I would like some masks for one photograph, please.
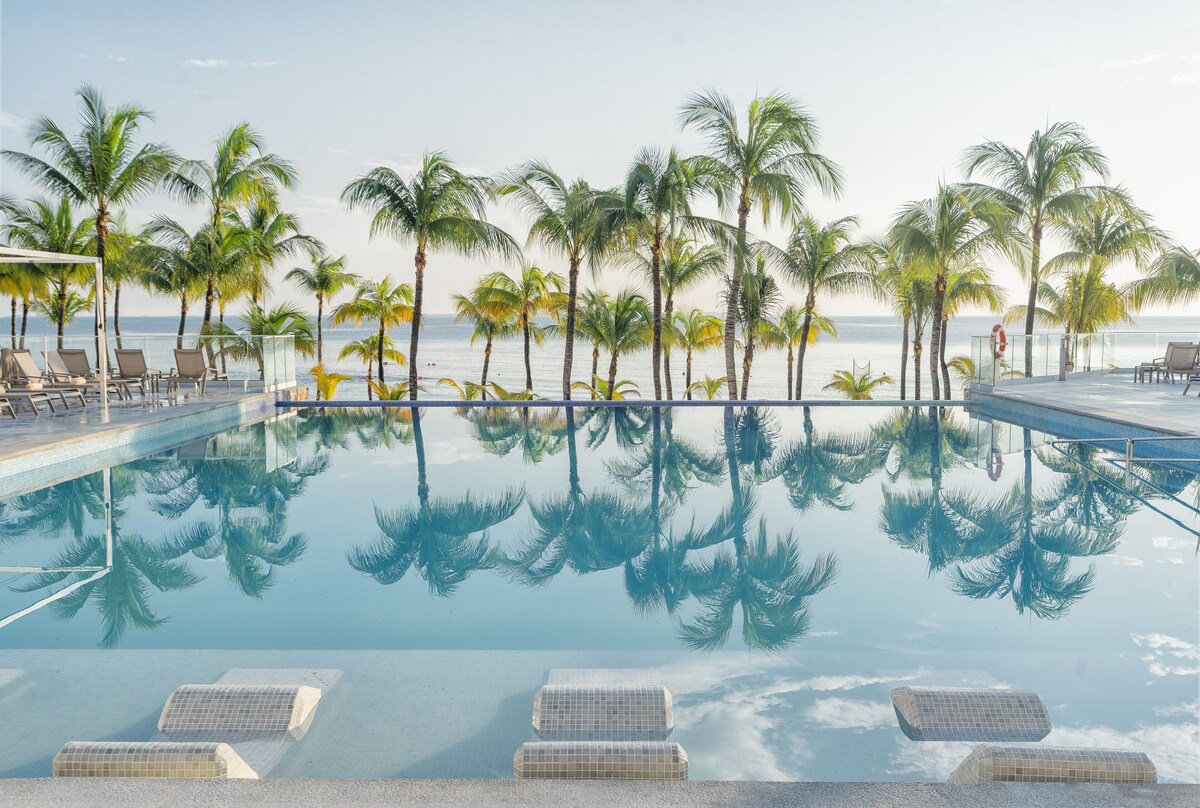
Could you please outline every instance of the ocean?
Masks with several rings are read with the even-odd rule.
[[[836,371],[869,366],[872,374],[890,374],[897,384],[877,388],[876,399],[898,399],[902,323],[891,317],[835,317],[838,336],[810,346],[805,360],[805,398],[837,397],[822,388]],[[455,323],[453,315],[435,314],[425,316],[419,349],[419,371],[426,398],[455,399],[454,391],[436,383],[441,378],[478,381],[482,367],[484,343],[470,344],[471,326]],[[1117,354],[1120,365],[1152,359],[1158,345],[1152,333],[1200,335],[1200,317],[1157,316],[1139,318],[1135,324],[1120,329],[1131,334],[1117,343],[1125,348]],[[361,399],[366,397],[365,367],[354,360],[336,360],[343,345],[374,332],[365,327],[326,328],[324,352],[328,368],[353,377],[339,386],[336,399]],[[749,392],[751,398],[780,399],[786,398],[786,351],[758,351],[753,365]],[[531,361],[535,393],[556,399],[560,394],[563,339],[547,339],[544,345],[532,347]],[[495,343],[488,378],[509,390],[524,389],[523,343],[519,337]],[[996,321],[995,317],[963,316],[951,322],[947,356],[970,355],[970,337],[988,334]],[[620,357],[617,378],[634,381],[644,399],[653,395],[648,349]],[[122,333],[174,335],[178,325],[178,316],[122,316]],[[693,358],[693,379],[724,376],[723,352],[718,349]],[[579,342],[575,352],[575,379],[585,380],[590,372],[591,344]],[[678,350],[672,356],[674,398],[684,397],[684,358]],[[91,330],[91,317],[81,317],[69,326],[67,334],[87,335]],[[407,324],[392,333],[397,348],[408,353],[409,332]],[[30,319],[29,335],[37,337],[54,332],[46,321]],[[390,382],[407,379],[407,368],[387,365],[386,380]],[[309,381],[310,360],[298,359],[297,366],[302,385]],[[9,318],[0,318],[0,345],[8,345]],[[923,392],[929,393],[926,352],[923,370]],[[600,376],[607,374],[608,355],[601,353]],[[191,334],[199,327],[199,317],[190,318],[188,329]],[[909,396],[913,395],[910,364]]]

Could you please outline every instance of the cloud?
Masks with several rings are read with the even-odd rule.
[[[1124,60],[1106,62],[1103,66],[1106,68],[1123,68],[1139,66],[1159,61],[1165,58],[1167,54],[1157,53],[1132,57]]]
[[[105,57],[107,61],[118,63],[127,63],[135,61],[133,57],[109,54]]]
[[[225,68],[231,66],[232,63],[228,60],[222,59],[187,59],[182,62],[186,66],[201,68]]]
[[[1131,638],[1136,645],[1148,649],[1149,653],[1141,658],[1148,666],[1149,672],[1156,677],[1165,677],[1171,675],[1194,676],[1200,674],[1200,645],[1164,634],[1153,633],[1144,635],[1132,634]]]
[[[16,114],[0,112],[0,128],[13,129],[22,129],[26,127],[28,123],[27,119]]]
[[[1186,86],[1200,81],[1200,71],[1191,70],[1186,72],[1174,74],[1171,79],[1172,84],[1179,86]]]
[[[874,701],[847,699],[836,697],[816,698],[805,711],[805,718],[830,729],[851,729],[860,731],[895,726],[894,709],[891,704]]]

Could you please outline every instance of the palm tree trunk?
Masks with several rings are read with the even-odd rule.
[[[384,320],[381,316],[379,324],[377,352],[377,360],[380,371],[379,376],[379,381],[381,385],[385,382],[384,364],[385,324]],[[413,377],[415,374],[415,365],[410,357],[410,384],[415,384]],[[415,344],[415,335],[413,339]]]
[[[786,400],[792,400],[792,390],[794,371],[794,346],[789,343],[787,357],[787,377]]]
[[[563,400],[570,400],[570,393],[575,335],[576,311],[580,257],[572,255],[570,259],[568,279],[568,294],[566,318],[564,355],[562,381],[562,390]]]
[[[323,294],[319,293],[316,296],[318,305],[317,322],[317,364],[321,366],[323,359]]]
[[[662,301],[661,278],[661,252],[662,236],[661,231],[656,231],[651,247],[652,324],[652,354],[654,398],[657,402],[663,400],[661,377],[662,347]]]
[[[30,306],[30,300],[28,296],[22,297],[22,309],[20,335],[20,346],[23,350],[26,346],[26,341],[28,318]]]
[[[11,296],[10,316],[11,348],[17,348],[17,330],[16,323],[17,299],[16,295]]]
[[[743,360],[741,392],[740,396],[742,400],[748,400],[748,388],[751,368],[754,357],[754,341],[753,334],[748,330],[746,344]]]
[[[940,364],[941,336],[947,281],[945,269],[940,267],[935,284],[935,292],[931,322],[930,359],[929,358],[932,393],[932,400],[939,400],[941,396],[941,381]]]
[[[729,285],[725,321],[724,342],[728,392],[730,400],[736,399],[737,388],[735,347],[737,312],[737,307],[744,267],[747,223],[750,210],[748,192],[744,189],[738,209],[738,230],[733,271]]]
[[[226,299],[223,294],[218,301],[218,309],[219,323],[223,326],[225,322],[225,315]],[[227,375],[227,359],[225,351],[223,349],[220,354],[221,364],[221,372]],[[260,367],[260,374],[263,372]]]
[[[188,302],[186,296],[181,295],[180,300],[181,305],[180,310],[180,317],[176,347],[182,350],[188,309]]]
[[[61,350],[64,346],[64,329],[67,300],[66,288],[65,283],[58,289],[57,304],[58,317],[57,328],[57,347]]]
[[[369,358],[367,362],[367,374],[366,379],[367,383],[368,401],[372,400],[373,397],[371,384],[373,380],[373,360]]]
[[[590,384],[594,386],[598,375],[598,367],[600,352],[600,348],[599,343],[593,342],[592,360],[592,364]],[[594,391],[591,397],[593,400],[597,397]]]
[[[900,400],[906,400],[908,364],[908,354],[910,334],[910,316],[906,313],[904,318],[903,327],[901,357],[900,382]]]
[[[802,322],[801,335],[797,353],[795,400],[802,400],[802,393],[805,357],[812,325],[812,318],[815,305],[814,291],[810,287],[805,306],[804,318]]]
[[[914,400],[921,400],[921,359],[923,351],[922,341],[922,335],[918,332],[913,342],[914,389]]]
[[[945,318],[942,324],[941,338],[939,347],[941,375],[944,387],[944,395],[947,400],[952,398],[948,367],[946,360],[946,345],[948,341],[948,318]]]
[[[97,238],[96,245],[96,256],[102,268],[106,262],[106,250],[108,215],[108,208],[105,200],[101,197],[98,201],[95,225]],[[107,308],[106,288],[105,284],[97,284],[96,295],[99,301],[97,312],[106,314]],[[100,345],[99,334],[99,320],[94,318],[94,329],[97,357],[99,362]]]
[[[524,357],[526,392],[532,392],[531,357],[530,358],[531,344],[531,340],[530,325],[528,315],[522,315],[522,323],[524,343]]]
[[[670,366],[670,351],[669,346],[663,345],[663,365],[665,380],[666,396],[667,400],[673,400],[673,389]],[[672,295],[668,294],[665,299],[664,314],[665,321],[670,323],[673,312],[673,299]]]
[[[116,348],[122,348],[119,316],[121,288],[120,281],[115,281],[114,286],[113,328],[116,341]]]
[[[484,359],[480,383],[481,391],[481,399],[486,400],[487,396],[486,387],[489,368],[493,345],[493,337],[489,334],[485,347]]]
[[[608,381],[608,388],[606,392],[606,400],[613,400],[614,396],[618,362],[618,354],[615,350],[612,354],[609,368]]]
[[[1025,377],[1031,376],[1033,368],[1032,351],[1032,339],[1039,281],[1041,242],[1043,236],[1040,219],[1035,219],[1032,228],[1032,239],[1030,265],[1030,284],[1027,302],[1025,330]]]
[[[690,346],[686,352],[685,385],[686,385],[685,392],[686,400],[691,401],[693,398],[691,386],[692,386],[692,364],[693,352]]]
[[[409,400],[417,400],[417,368],[419,332],[423,301],[424,272],[426,264],[426,255],[422,245],[418,247],[415,257],[415,276],[409,358]],[[382,334],[381,333],[380,362],[382,363]],[[380,378],[382,383],[382,364]]]
[[[410,410],[412,419],[414,446],[417,460],[418,482],[418,499],[422,509],[428,508],[429,499],[429,489],[426,466],[425,449],[420,421],[420,412],[418,408],[414,407]]]

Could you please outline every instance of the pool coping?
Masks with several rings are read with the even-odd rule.
[[[784,806],[902,808],[919,805],[929,808],[1092,808],[1098,805],[1120,805],[1129,808],[1190,808],[1200,801],[1200,785],[1026,784],[1003,783],[963,786],[942,783],[764,782],[697,781],[670,783],[623,781],[600,782],[483,780],[216,780],[79,778],[5,780],[0,788],[0,807],[40,805],[101,806],[162,806],[286,805],[290,806],[379,805],[437,808],[444,806],[585,806],[589,808],[658,808],[662,806]]]

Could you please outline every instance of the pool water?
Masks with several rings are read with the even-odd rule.
[[[959,411],[894,408],[625,408],[304,410],[0,502],[0,565],[75,569],[106,566],[105,502],[112,503],[112,571],[0,628],[0,775],[46,776],[53,753],[67,740],[148,740],[165,697],[179,684],[212,681],[234,667],[340,670],[307,736],[270,776],[363,777],[509,777],[516,746],[532,738],[532,696],[552,668],[638,668],[662,681],[676,698],[676,739],[689,753],[692,779],[944,780],[974,744],[909,742],[898,729],[888,693],[901,683],[1030,688],[1043,696],[1056,727],[1045,743],[1144,749],[1167,781],[1200,781],[1197,468],[1145,465],[1131,483],[1105,452]],[[5,572],[0,615],[16,614],[93,572]]]

